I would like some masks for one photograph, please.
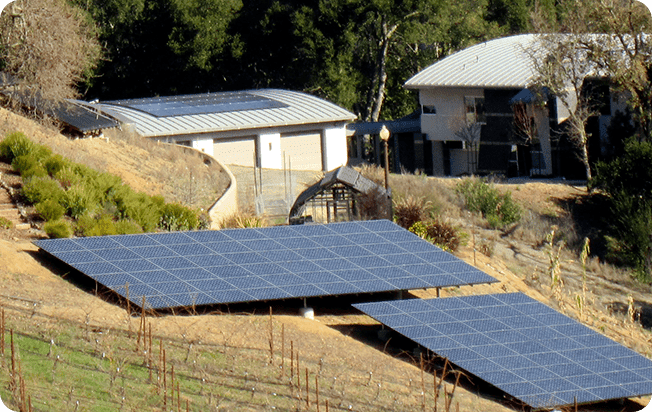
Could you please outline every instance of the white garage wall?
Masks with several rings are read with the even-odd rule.
[[[196,139],[192,141],[192,147],[205,153],[211,156],[213,156],[213,138],[211,137],[212,138],[200,139]]]
[[[251,167],[254,166],[255,142],[255,137],[251,136],[252,137],[235,138],[231,139],[214,139],[213,156],[214,157],[224,164],[232,164]]]
[[[344,126],[341,127],[325,129],[324,132],[323,149],[325,153],[324,160],[324,171],[329,171],[341,166],[347,165],[348,160],[348,156],[346,134],[346,130]]]
[[[280,133],[273,133],[271,134],[262,134],[258,136],[259,145],[258,143],[259,152],[260,166],[263,168],[278,169],[282,169],[282,162],[280,137]]]
[[[288,167],[291,167],[292,170],[297,170],[322,171],[322,156],[321,131],[315,131],[313,132],[308,132],[297,135],[284,135],[281,139],[281,149]]]

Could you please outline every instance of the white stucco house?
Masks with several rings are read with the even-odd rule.
[[[406,88],[418,91],[421,108],[421,132],[432,145],[433,175],[456,175],[486,173],[508,174],[510,167],[518,170],[519,175],[563,175],[570,172],[569,164],[577,161],[570,145],[553,132],[568,118],[568,112],[556,96],[546,96],[546,101],[533,104],[535,99],[533,91],[536,75],[530,51],[536,40],[536,34],[525,34],[495,39],[475,45],[443,58],[415,75],[404,84]],[[607,92],[594,133],[598,139],[606,133],[606,128],[616,111],[625,109],[624,101]],[[532,138],[526,144],[515,135],[515,106],[522,106],[522,115],[535,125],[531,129]],[[596,78],[599,83],[605,80]]]
[[[133,128],[140,136],[164,142],[190,146],[215,157],[222,163],[276,169],[290,167],[295,170],[328,171],[347,164],[346,124],[356,119],[355,115],[332,103],[305,93],[276,89],[253,90],[109,101],[93,104],[101,111],[110,115]]]

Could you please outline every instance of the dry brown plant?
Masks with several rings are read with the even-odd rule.
[[[23,85],[31,87],[31,93],[55,103],[67,98],[75,97],[78,93],[75,87],[77,83],[87,77],[99,59],[101,50],[94,27],[90,25],[80,9],[63,0],[17,0],[5,8],[0,19],[0,48],[5,65],[5,72],[17,77]]]

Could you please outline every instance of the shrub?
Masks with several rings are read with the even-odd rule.
[[[34,157],[28,154],[24,155],[18,156],[12,160],[11,165],[14,170],[21,174],[25,170],[38,164],[38,160]]]
[[[35,144],[30,140],[21,132],[12,132],[5,137],[0,144],[0,157],[4,160],[9,163],[13,162],[14,158],[28,154],[34,150]]]
[[[609,231],[612,235],[605,237],[608,249],[607,258],[612,262],[633,267],[637,278],[641,281],[649,282],[651,279],[650,274],[652,270],[652,204],[643,200],[622,193],[612,198],[611,217]]]
[[[28,154],[15,157],[11,164],[13,169],[20,173],[20,174],[24,179],[28,179],[32,177],[42,177],[47,176],[47,172],[36,157],[32,154]]]
[[[174,203],[170,203],[164,205],[161,209],[160,223],[159,226],[163,229],[170,231],[191,230],[198,228],[199,221],[197,213],[189,208],[179,204]]]
[[[78,184],[69,188],[65,193],[61,201],[70,216],[76,219],[83,215],[94,211],[99,208],[95,194],[92,190],[90,191],[83,185]]]
[[[268,226],[267,220],[252,213],[239,212],[231,215],[227,217],[222,219],[219,223],[219,227],[223,229],[226,228],[246,228],[263,227]]]
[[[466,209],[473,212],[481,213],[482,217],[486,219],[491,228],[501,228],[519,221],[521,217],[521,207],[512,199],[510,191],[502,195],[495,187],[479,179],[470,178],[462,180],[456,187],[457,192],[461,194],[464,199]]]
[[[8,219],[4,217],[0,216],[0,228],[5,229],[9,229],[13,227],[13,223]]]
[[[142,233],[143,231],[140,225],[132,220],[127,219],[123,219],[114,223],[116,234],[133,234]]]
[[[63,198],[65,193],[57,181],[49,177],[35,177],[28,180],[22,187],[22,195],[26,202],[30,204],[40,203],[41,202],[50,199],[55,201],[59,201]]]
[[[161,206],[165,203],[162,197],[150,197],[143,193],[135,193],[126,185],[116,189],[116,191],[113,195],[117,210],[117,216],[122,219],[130,219],[137,223],[141,227],[143,231],[148,232],[154,231],[159,224],[161,219]]]
[[[423,198],[417,198],[410,195],[394,203],[393,214],[394,212],[394,221],[400,226],[406,229],[408,229],[413,226],[416,222],[424,220],[428,217],[427,212],[430,207],[430,202],[426,202]]]
[[[70,162],[58,154],[51,156],[44,161],[43,165],[50,176],[55,176],[64,168],[69,166]]]
[[[384,219],[391,219],[391,215],[390,211],[391,207],[391,199],[386,194],[385,189],[379,186],[366,193],[361,193],[357,195],[355,205],[357,214],[361,220]]]
[[[120,192],[122,187],[124,187],[121,178],[115,175],[108,173],[99,173],[91,177],[84,179],[85,186],[94,191],[100,203],[110,202],[114,202],[115,195]]]
[[[66,165],[55,172],[54,177],[57,181],[58,180],[63,188],[67,189],[73,186],[82,182],[82,178],[77,174],[73,166],[74,165]]]
[[[44,230],[50,238],[67,238],[71,236],[72,232],[69,224],[65,221],[61,220],[56,220],[58,221],[53,221],[45,223]]]
[[[85,235],[86,236],[97,236],[114,235],[118,233],[114,222],[112,217],[108,215],[101,215],[99,218],[95,219],[95,223]]]
[[[56,200],[52,199],[47,199],[40,202],[35,205],[36,210],[42,218],[46,221],[50,221],[59,220],[63,216],[65,212],[65,208],[59,204]]]
[[[408,230],[411,232],[436,245],[444,250],[452,252],[456,251],[462,243],[464,238],[463,234],[459,232],[457,228],[452,226],[447,223],[437,220],[431,220],[425,222],[421,221],[415,222]]]

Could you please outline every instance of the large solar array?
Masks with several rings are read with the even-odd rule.
[[[585,403],[652,394],[652,361],[539,302],[520,293],[421,300],[417,299],[355,304],[356,308],[435,353],[529,405],[535,408],[550,408],[577,403]]]
[[[172,307],[364,293],[466,285],[497,282],[494,278],[389,221],[365,221],[327,224],[205,231],[178,232],[44,240],[34,241],[37,246],[138,305],[142,305],[142,297],[146,297],[146,306],[154,309]]]
[[[105,104],[113,104],[128,107],[148,113],[156,117],[163,117],[200,114],[228,112],[288,107],[285,103],[249,93],[240,91],[241,92],[224,92],[209,94],[186,95],[141,99],[133,99],[105,102]]]

